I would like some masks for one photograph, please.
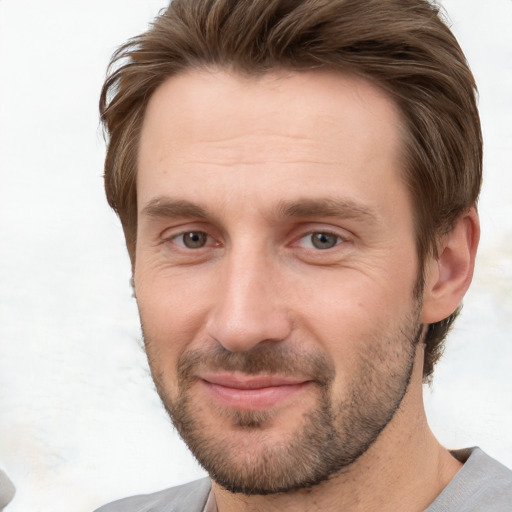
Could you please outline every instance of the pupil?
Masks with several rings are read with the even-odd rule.
[[[204,246],[206,242],[206,234],[199,232],[189,232],[184,235],[184,243],[186,247],[191,248],[199,248]]]
[[[324,233],[315,233],[312,237],[312,242],[315,247],[319,249],[326,249],[331,248],[335,246],[337,241],[337,236]]]

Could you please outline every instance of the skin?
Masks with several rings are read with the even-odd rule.
[[[262,452],[291,444],[324,397],[335,413],[333,425],[341,431],[346,422],[342,408],[354,398],[353,389],[365,390],[365,399],[349,410],[351,415],[372,400],[393,412],[374,442],[353,462],[316,486],[277,494],[248,496],[229,492],[216,482],[213,487],[219,511],[272,510],[380,510],[425,510],[461,466],[436,440],[427,426],[422,401],[423,344],[413,342],[423,325],[445,318],[457,307],[471,280],[478,235],[478,220],[474,210],[467,211],[440,243],[439,258],[427,261],[424,294],[417,302],[412,296],[419,270],[415,245],[411,202],[401,178],[401,121],[399,112],[386,94],[362,79],[333,72],[273,73],[251,79],[221,70],[193,70],[167,80],[151,97],[141,133],[137,187],[139,209],[134,284],[153,376],[164,402],[171,411],[182,401],[188,404],[205,438],[221,444],[230,464],[240,468],[261,463]],[[259,369],[255,377],[250,371],[216,367],[209,355],[221,349],[236,361],[265,350],[285,358],[291,354],[321,357],[330,380],[322,386],[311,367],[295,365],[288,376],[278,362],[273,372]],[[180,380],[181,362],[195,352],[199,362]],[[326,247],[315,247],[313,233],[321,233]]]

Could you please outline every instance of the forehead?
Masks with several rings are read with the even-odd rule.
[[[370,188],[382,182],[383,177],[396,185],[401,179],[400,167],[402,144],[400,115],[396,106],[384,91],[361,78],[332,71],[274,72],[259,76],[244,76],[223,70],[188,70],[170,78],[157,89],[148,104],[142,130],[139,152],[138,181],[139,211],[167,185],[182,193],[191,183],[217,185],[228,192],[234,183],[269,197],[276,189],[276,200],[282,200],[284,195],[304,195],[305,191],[326,195],[322,187],[333,183],[344,184],[353,195],[356,191],[351,185],[358,181],[360,186]]]

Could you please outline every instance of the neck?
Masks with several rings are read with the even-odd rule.
[[[265,496],[247,496],[229,493],[214,483],[213,490],[217,503],[218,512],[292,511],[297,512],[331,511],[364,512],[411,512],[425,510],[446,486],[462,465],[435,439],[428,426],[423,406],[421,374],[423,351],[418,349],[417,361],[410,385],[399,410],[374,444],[353,464],[327,481],[308,489]]]

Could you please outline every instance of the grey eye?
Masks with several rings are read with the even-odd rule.
[[[329,249],[334,247],[338,244],[339,240],[339,236],[332,234],[318,232],[320,233],[313,233],[310,235],[311,239],[311,245],[317,249]]]
[[[181,234],[179,238],[182,238],[182,245],[190,249],[196,249],[204,247],[206,244],[208,239],[208,235],[203,232],[189,232]]]

